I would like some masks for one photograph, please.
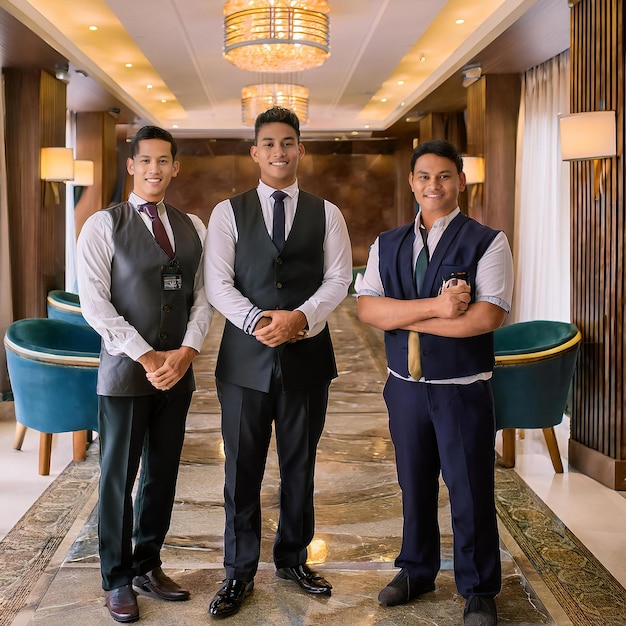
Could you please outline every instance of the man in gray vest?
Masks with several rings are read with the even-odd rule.
[[[211,321],[212,310],[204,293],[202,254],[205,229],[201,219],[164,204],[163,198],[171,179],[177,175],[176,145],[169,131],[148,125],[139,130],[131,142],[131,156],[127,161],[127,171],[133,178],[133,191],[127,201],[98,212],[87,220],[79,236],[77,248],[79,293],[84,317],[103,338],[98,377],[100,462],[99,509],[99,543],[102,579],[106,605],[113,620],[132,623],[140,617],[135,593],[171,601],[187,600],[190,594],[162,572],[160,553],[170,523],[187,413],[195,386],[191,362],[199,352]],[[132,490],[141,461],[141,470],[133,516]]]
[[[306,150],[300,142],[299,121],[294,112],[277,106],[259,115],[255,124],[255,140],[250,152],[260,171],[259,187],[217,204],[208,223],[205,270],[208,301],[226,317],[226,323],[216,366],[217,388],[222,410],[222,428],[225,450],[225,498],[226,520],[224,543],[225,580],[209,606],[209,613],[216,618],[234,614],[252,590],[260,553],[261,529],[260,491],[272,429],[274,423],[281,479],[280,494],[280,518],[273,551],[277,577],[296,582],[304,591],[314,594],[331,594],[331,584],[306,566],[307,548],[314,535],[314,470],[317,445],[324,426],[330,381],[338,374],[326,318],[346,296],[351,279],[351,247],[345,222],[337,206],[297,188],[297,167]]]

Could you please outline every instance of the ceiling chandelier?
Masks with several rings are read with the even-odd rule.
[[[224,57],[238,68],[249,71],[276,72],[294,72],[314,68],[323,64],[329,56],[329,17],[330,7],[327,0],[228,0],[224,5]]]
[[[254,125],[257,116],[261,113],[274,106],[280,106],[292,110],[297,116],[301,125],[307,124],[308,120],[309,89],[304,86],[293,84],[268,83],[251,85],[244,87],[241,94],[242,112],[242,123],[248,125]]]

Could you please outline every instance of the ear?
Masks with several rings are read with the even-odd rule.
[[[180,162],[178,161],[174,161],[173,164],[172,173],[172,177],[176,177],[178,174],[180,170]]]
[[[258,163],[257,148],[257,146],[256,145],[252,145],[250,148],[250,154],[254,161]]]
[[[305,154],[305,148],[303,143],[299,142],[298,144],[299,158],[300,160]]]
[[[465,190],[466,186],[466,177],[465,172],[461,172],[459,176],[460,181],[459,184],[459,191],[461,192]]]
[[[127,170],[128,174],[132,176],[134,175],[134,161],[131,157],[127,158],[127,164],[126,162]]]

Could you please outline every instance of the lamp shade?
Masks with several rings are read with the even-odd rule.
[[[265,72],[295,72],[321,66],[329,56],[329,15],[330,7],[327,0],[228,0],[223,7],[224,21],[224,57],[238,68],[248,71]]]
[[[94,162],[90,160],[74,160],[74,177],[73,184],[76,186],[92,186],[94,183]]]
[[[41,149],[40,158],[40,176],[42,180],[62,182],[74,179],[74,160],[72,148],[54,147],[46,147]]]
[[[466,184],[470,185],[475,184],[484,183],[485,177],[484,157],[463,156],[463,171],[466,177]]]
[[[595,111],[562,115],[559,119],[562,160],[595,159],[616,156],[616,120],[614,111]]]

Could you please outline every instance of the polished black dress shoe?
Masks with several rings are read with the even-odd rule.
[[[181,587],[171,579],[163,573],[161,567],[157,567],[143,575],[137,576],[133,579],[133,589],[138,593],[145,596],[171,601],[184,601],[189,599],[190,595],[189,591]]]
[[[295,581],[302,589],[308,593],[315,594],[331,594],[332,586],[330,583],[313,571],[305,564],[292,567],[277,568],[276,572],[277,576],[282,579]]]
[[[208,613],[214,617],[225,617],[236,613],[241,607],[245,598],[252,592],[254,585],[254,581],[247,582],[233,579],[226,579],[219,590],[214,597],[209,606]]]
[[[105,605],[109,611],[110,616],[117,622],[128,623],[137,621],[140,616],[136,596],[130,584],[128,584],[122,587],[105,591]]]
[[[497,612],[494,600],[490,597],[474,596],[470,596],[466,601],[466,605],[464,611],[464,626],[495,626],[497,623]]]
[[[380,603],[386,606],[394,606],[404,604],[417,597],[423,594],[435,590],[435,584],[433,580],[422,578],[411,578],[406,570],[402,569],[394,578],[379,594],[378,599]]]

